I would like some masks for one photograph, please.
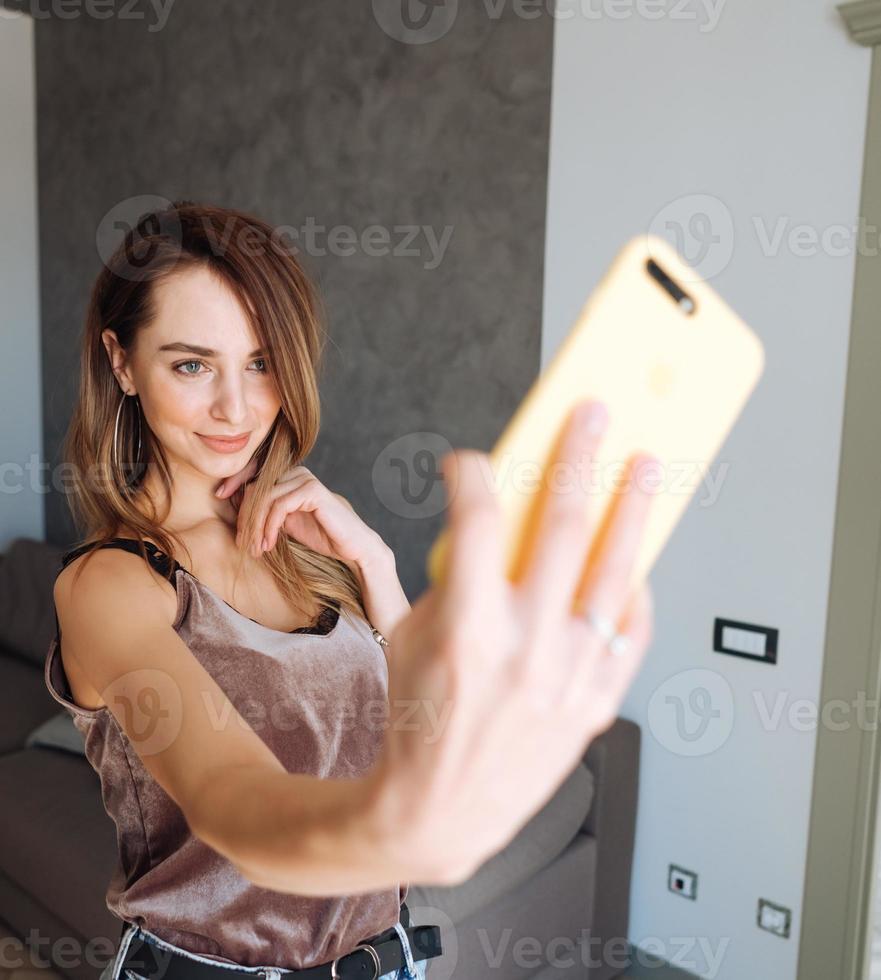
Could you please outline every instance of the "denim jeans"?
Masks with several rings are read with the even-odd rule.
[[[281,980],[286,972],[283,968],[264,967],[232,966],[182,949],[160,938],[148,930],[130,923],[122,936],[116,954],[101,973],[99,980],[142,980],[137,974],[127,969],[121,978],[119,968],[136,933],[141,939],[162,949],[178,953],[185,957],[223,969],[235,969],[256,974],[265,971],[267,980]],[[400,938],[404,953],[405,963],[398,969],[382,975],[377,980],[426,980],[427,960],[413,961],[409,940],[402,924],[398,922],[393,925]]]

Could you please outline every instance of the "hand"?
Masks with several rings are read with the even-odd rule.
[[[652,634],[653,610],[649,585],[628,586],[652,498],[632,480],[613,502],[609,521],[587,554],[594,522],[585,487],[545,494],[538,528],[516,582],[506,577],[501,509],[493,494],[489,456],[467,449],[444,457],[442,464],[449,505],[449,551],[445,582],[424,592],[390,635],[395,667],[390,673],[388,726],[377,764],[371,772],[370,838],[409,879],[428,884],[457,885],[471,876],[484,861],[503,848],[550,798],[581,758],[593,738],[614,722],[624,695],[638,670]],[[601,438],[570,419],[553,458],[574,473],[583,454],[593,455]],[[616,657],[580,611],[585,607],[609,618],[631,642],[630,652]],[[625,476],[632,478],[639,464],[655,462],[651,457],[635,458]]]
[[[269,499],[256,516],[254,538],[246,544],[253,558],[275,546],[279,533],[285,533],[315,551],[351,565],[365,565],[378,554],[388,550],[379,535],[362,521],[347,500],[341,495],[329,490],[303,465],[292,467],[276,484]],[[219,498],[231,497],[239,514],[251,487],[247,482],[256,474],[257,465],[253,457],[242,470],[222,481],[216,493]],[[236,546],[243,547],[241,521],[236,538]],[[235,496],[244,485],[239,497]]]

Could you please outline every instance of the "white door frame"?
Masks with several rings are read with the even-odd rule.
[[[861,718],[851,709],[848,726],[818,725],[797,980],[866,980],[871,933],[875,875],[881,741],[877,707],[881,693],[881,399],[881,257],[868,247],[855,255],[855,275],[833,551],[820,704],[824,707],[839,699],[852,707],[860,696],[875,707]],[[862,0],[837,5],[854,41],[873,48],[860,210],[860,217],[873,232],[872,242],[876,253],[881,226],[881,0]]]

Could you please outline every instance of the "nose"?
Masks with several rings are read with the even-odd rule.
[[[244,428],[249,415],[244,379],[238,376],[236,372],[226,372],[218,375],[214,404],[212,408],[212,416],[237,430]]]

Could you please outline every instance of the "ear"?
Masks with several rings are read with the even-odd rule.
[[[126,353],[120,344],[114,331],[108,328],[102,331],[101,338],[107,352],[112,371],[116,377],[122,391],[128,394],[136,394],[136,386],[127,365]]]

